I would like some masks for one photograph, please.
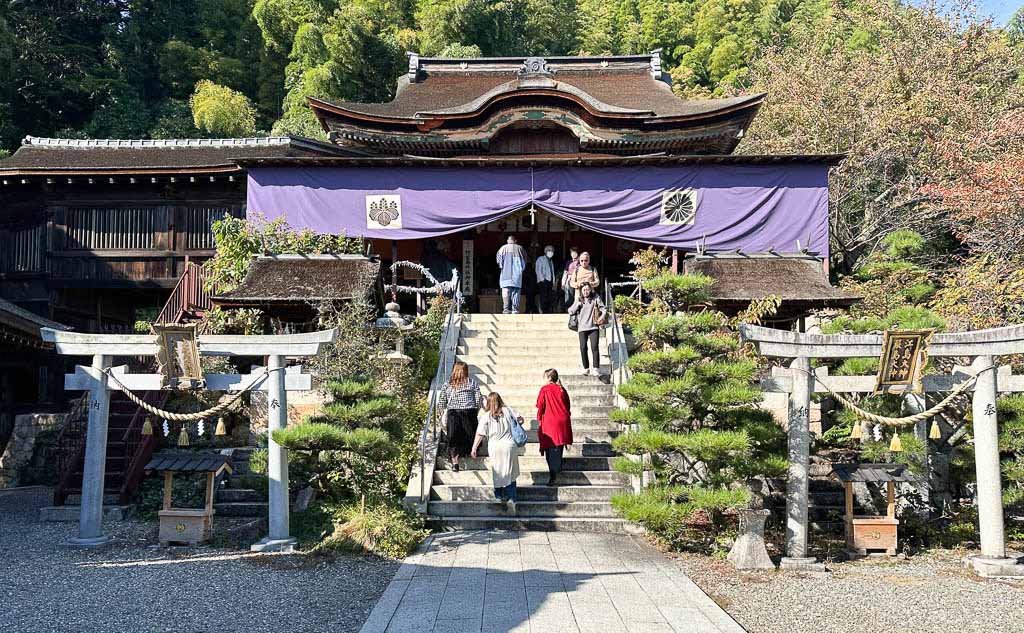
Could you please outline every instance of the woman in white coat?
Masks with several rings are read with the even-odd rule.
[[[505,405],[500,395],[495,391],[487,396],[483,409],[479,414],[478,425],[471,455],[475,460],[480,445],[486,440],[495,495],[499,503],[503,503],[510,514],[515,514],[517,493],[516,480],[519,475],[518,448],[512,436],[512,424],[514,419],[523,424],[523,418],[513,410]]]

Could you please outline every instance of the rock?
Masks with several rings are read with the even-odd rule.
[[[728,560],[739,570],[754,570],[775,569],[774,565],[767,553],[764,537],[765,520],[769,514],[769,510],[759,509],[741,509],[739,513],[739,535],[728,555]]]
[[[37,442],[44,433],[51,432],[56,432],[63,428],[68,418],[69,413],[48,413],[46,414],[27,414],[15,416],[15,422],[11,437],[6,448],[0,458],[0,489],[19,485],[19,478],[23,469],[33,465],[33,458],[37,451]]]

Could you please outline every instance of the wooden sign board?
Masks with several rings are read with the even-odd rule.
[[[922,393],[921,374],[927,359],[927,348],[935,330],[888,330],[883,333],[882,351],[874,394],[889,393]]]
[[[204,379],[200,358],[196,329],[196,324],[175,325],[169,324],[153,324],[152,329],[157,338],[158,351],[156,355],[162,380],[160,385],[166,389],[187,388],[191,389],[204,387]]]

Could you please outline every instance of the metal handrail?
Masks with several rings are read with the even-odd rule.
[[[437,440],[437,403],[439,392],[450,373],[455,361],[455,355],[459,338],[459,333],[454,328],[455,321],[460,312],[461,296],[460,281],[455,276],[453,288],[453,299],[446,317],[439,349],[439,358],[438,365],[430,386],[428,398],[428,408],[419,439],[419,452],[420,486],[419,497],[420,503],[424,503],[429,492],[429,487],[426,483],[426,468],[428,444],[428,432],[432,433],[430,439]]]
[[[614,299],[612,292],[612,284],[606,284],[605,291],[605,304],[608,312],[609,334],[606,338],[610,369],[610,378],[613,385],[620,385],[631,379],[631,372],[628,367],[629,356],[619,315],[615,312]],[[618,366],[615,365],[618,359]]]

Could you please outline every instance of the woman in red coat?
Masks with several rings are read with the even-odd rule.
[[[559,381],[558,371],[549,368],[544,374],[548,382],[540,390],[536,405],[538,410],[537,417],[540,423],[539,438],[540,450],[545,457],[549,468],[549,486],[555,485],[556,477],[561,470],[564,447],[573,443],[571,421],[570,400],[568,394]]]

